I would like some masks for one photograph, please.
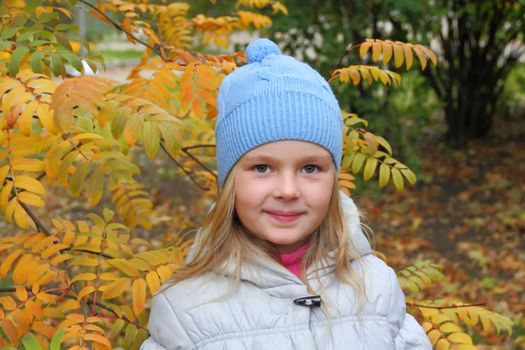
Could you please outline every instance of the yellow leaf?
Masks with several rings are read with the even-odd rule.
[[[478,347],[475,346],[470,344],[456,344],[458,345],[454,345],[454,350],[478,350]]]
[[[398,68],[403,64],[404,60],[403,46],[402,43],[395,42],[393,46],[394,53],[394,57],[395,67]]]
[[[381,53],[381,46],[382,46],[380,42],[373,42],[372,47],[372,59],[374,62],[378,61]]]
[[[447,337],[449,341],[453,343],[468,344],[472,344],[472,340],[470,336],[465,333],[461,332],[456,332],[458,333],[453,333],[451,334]]]
[[[45,189],[41,183],[39,181],[32,177],[23,175],[19,175],[14,178],[14,183],[15,187],[27,190],[28,191],[39,194],[44,194],[46,193]]]
[[[379,171],[379,185],[381,188],[385,186],[388,182],[390,178],[390,167],[386,164],[385,163],[381,163]]]
[[[97,275],[94,273],[82,273],[75,276],[74,277],[70,282],[70,284],[72,284],[77,281],[89,281],[93,280],[97,278]]]
[[[10,296],[2,296],[4,297],[0,297],[0,304],[7,310],[13,310],[15,309],[17,305],[15,300]]]
[[[384,64],[387,64],[390,60],[392,56],[392,42],[388,40],[386,40],[383,44],[382,50],[383,48],[383,53],[382,60]]]
[[[26,106],[21,115],[19,119],[19,127],[21,131],[24,136],[30,136],[32,132],[32,128],[33,116],[38,106],[38,102],[36,101],[30,101]]]
[[[146,283],[143,278],[138,278],[133,282],[132,291],[133,309],[134,313],[138,316],[143,310],[145,305],[146,293]]]
[[[113,259],[108,261],[109,265],[110,265],[125,273],[127,275],[131,277],[138,277],[140,274],[139,270],[129,262],[127,260],[121,259]]]
[[[168,266],[159,266],[156,271],[160,277],[161,281],[164,283],[172,276],[173,272]]]
[[[19,171],[21,171],[40,172],[44,170],[44,165],[42,160],[36,159],[17,158],[12,160],[11,165],[12,169]]]
[[[20,192],[17,197],[23,203],[34,206],[39,207],[45,207],[45,203],[40,196],[37,195],[33,193],[25,191],[26,192]]]
[[[92,286],[87,286],[83,288],[82,289],[78,294],[77,296],[77,300],[79,300],[92,293],[97,290]]]
[[[442,337],[441,333],[437,330],[435,329],[431,329],[427,334],[428,337],[431,342],[432,345],[435,345],[440,338]]]
[[[8,205],[8,203],[12,190],[13,186],[13,182],[9,181],[7,181],[1,190],[0,193],[0,206],[1,210],[5,212]]]
[[[360,153],[356,153],[352,162],[352,166],[351,167],[352,173],[357,174],[360,170],[362,166],[362,165],[366,158],[364,154]]]
[[[419,47],[418,45],[414,45],[412,48],[416,54],[421,65],[421,70],[424,70],[426,67],[427,63],[426,58],[422,51]]]
[[[161,284],[158,274],[154,271],[150,271],[146,276],[147,285],[148,285],[151,295],[152,295],[157,292],[160,288]]]
[[[449,350],[450,348],[450,344],[447,339],[441,338],[437,343],[435,347],[435,350]]]
[[[378,160],[375,158],[369,158],[366,162],[363,175],[363,179],[366,181],[367,181],[374,175],[376,167],[377,167]]]
[[[103,289],[102,299],[111,299],[120,296],[124,291],[128,289],[131,284],[131,279],[129,278],[122,278],[118,280],[117,280],[110,284],[103,287],[104,291]]]
[[[53,115],[53,111],[51,110],[49,105],[44,103],[40,103],[37,107],[37,111],[36,112],[43,127],[53,134],[57,134],[60,131],[54,121]]]
[[[439,328],[439,330],[443,333],[448,333],[461,332],[461,328],[457,325],[451,322],[445,322],[447,323],[443,323]]]
[[[407,169],[401,169],[401,173],[403,174],[410,184],[415,184],[416,180],[416,176],[410,169],[406,168]]]
[[[26,280],[28,275],[34,267],[33,264],[34,260],[34,256],[31,254],[24,254],[20,259],[17,264],[13,272],[13,281],[15,284],[22,285]]]
[[[404,44],[403,47],[403,49],[405,57],[406,68],[408,71],[411,67],[413,63],[412,45],[410,44]]]
[[[395,188],[399,190],[403,189],[404,185],[403,180],[403,178],[399,170],[395,168],[392,168],[391,171],[392,178]]]
[[[359,54],[361,58],[365,56],[369,49],[372,45],[373,39],[366,39],[366,41],[361,44],[360,47]]]

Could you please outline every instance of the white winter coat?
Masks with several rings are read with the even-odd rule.
[[[414,318],[405,312],[405,299],[394,271],[381,260],[371,254],[370,247],[360,228],[357,209],[351,199],[345,196],[343,202],[352,240],[362,257],[359,262],[353,261],[352,266],[364,279],[365,299],[360,308],[356,291],[346,284],[341,283],[335,278],[333,261],[318,272],[325,290],[320,289],[312,268],[308,270],[307,276],[311,284],[320,294],[322,302],[329,312],[329,317],[321,308],[293,304],[295,299],[309,296],[305,284],[283,266],[269,259],[260,260],[256,263],[244,263],[241,269],[241,284],[232,294],[224,296],[231,286],[231,277],[209,274],[180,282],[163,289],[153,297],[148,328],[151,335],[141,346],[141,350],[211,349],[234,350],[253,349],[290,349],[307,350],[316,349],[337,350],[341,349],[396,350],[409,349],[430,350],[431,346],[426,334]]]

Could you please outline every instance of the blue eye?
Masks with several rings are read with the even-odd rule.
[[[306,173],[310,174],[315,173],[320,170],[319,169],[318,166],[314,165],[307,165],[303,167],[303,171]]]
[[[265,173],[269,172],[270,169],[268,165],[262,164],[258,165],[257,165],[253,168],[256,172],[261,173]]]

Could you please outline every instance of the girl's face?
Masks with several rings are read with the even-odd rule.
[[[259,146],[243,156],[233,170],[235,178],[235,208],[239,218],[245,227],[254,235],[273,244],[281,252],[292,251],[304,244],[312,233],[318,228],[327,214],[335,178],[335,168],[330,153],[321,146],[309,142],[297,141],[278,141]]]

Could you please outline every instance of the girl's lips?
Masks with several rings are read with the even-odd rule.
[[[267,214],[271,217],[277,221],[284,223],[289,223],[293,222],[301,216],[303,214],[300,212],[291,212],[271,211],[266,211]]]

